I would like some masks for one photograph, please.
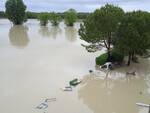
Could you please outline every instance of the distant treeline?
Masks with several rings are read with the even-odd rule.
[[[26,15],[28,19],[37,19],[39,14],[41,13],[33,12],[28,12],[30,11],[26,12]],[[90,13],[77,12],[79,13],[77,13],[78,19],[86,19],[87,17]],[[6,18],[5,12],[4,11],[0,11],[0,18]],[[58,13],[64,20],[64,17],[65,13]]]

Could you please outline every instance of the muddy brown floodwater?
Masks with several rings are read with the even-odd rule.
[[[0,90],[0,113],[69,113],[147,113],[148,109],[136,106],[136,103],[139,102],[150,104],[150,59],[140,59],[140,64],[133,64],[129,67],[119,68],[108,73],[108,77],[105,78],[107,72],[99,72],[92,74],[88,74],[88,70],[92,69],[93,71],[95,68],[95,57],[104,51],[93,53],[89,53],[80,45],[86,43],[81,40],[78,35],[78,31],[80,23],[76,23],[74,27],[66,27],[62,21],[58,27],[54,27],[50,25],[46,27],[40,27],[39,22],[35,20],[30,20],[22,26],[13,26],[8,20],[4,19],[0,19]],[[64,92],[59,89],[67,85],[69,80],[74,78],[83,78],[83,82],[81,84],[74,88],[72,92]],[[35,107],[48,98],[56,98],[56,101],[48,102],[48,108],[44,110],[35,109],[37,108]],[[136,76],[128,75],[124,74],[129,71],[136,71]]]

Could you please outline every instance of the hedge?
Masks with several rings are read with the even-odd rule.
[[[96,65],[104,65],[107,61],[108,55],[109,54],[105,53],[103,54],[98,57],[96,57]]]
[[[114,50],[113,51],[112,49],[111,54],[110,62],[119,62],[119,63],[123,61],[124,57],[125,56],[121,54]],[[96,57],[96,61],[95,59],[96,62],[96,65],[104,65],[107,61],[108,63],[108,55],[109,54],[105,53],[103,54],[98,57]]]
[[[121,54],[115,50],[112,50],[111,53],[111,62],[122,62],[124,58],[124,55]]]

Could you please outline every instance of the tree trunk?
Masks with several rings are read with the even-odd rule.
[[[108,46],[107,50],[108,54],[108,61],[112,61],[111,60],[110,48],[111,42],[111,32],[109,32],[108,35],[108,42],[107,40]]]
[[[129,51],[128,61],[127,65],[129,66],[131,61],[131,53]]]
[[[112,59],[110,58],[111,56],[110,52],[110,48],[107,48],[108,60],[109,61]]]
[[[132,61],[134,61],[134,55],[135,55],[133,51],[131,55],[132,59],[131,57]]]
[[[110,61],[110,48],[108,46],[108,40],[107,43],[104,39],[103,43],[104,41],[105,47],[107,50],[107,54],[108,56],[107,61]]]

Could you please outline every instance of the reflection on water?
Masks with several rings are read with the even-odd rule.
[[[18,26],[14,26],[10,28],[9,33],[9,39],[12,45],[15,46],[19,47],[23,47],[27,46],[27,45],[29,41],[28,35],[27,30],[28,32],[28,27],[27,26],[17,25]]]
[[[56,39],[58,34],[59,35],[60,35],[62,31],[58,26],[52,26],[50,29],[50,33],[53,39]]]
[[[51,38],[56,39],[58,34],[60,35],[61,33],[61,29],[57,26],[53,26],[49,27],[45,26],[41,26],[39,30],[39,34],[43,37],[53,37]]]
[[[135,103],[140,102],[144,102],[148,103],[150,100],[148,93],[149,92],[146,92],[142,89],[146,89],[147,87],[144,80],[137,79],[128,81],[128,82],[125,80],[115,80],[117,81],[109,80],[104,80],[98,79],[100,80],[95,80],[93,77],[87,76],[88,77],[84,79],[89,79],[84,83],[84,87],[81,88],[78,93],[79,93],[79,98],[81,98],[82,99],[84,104],[85,104],[96,113],[138,113],[138,108],[135,104]]]
[[[65,27],[65,35],[67,39],[71,42],[74,42],[76,40],[77,36],[77,29],[74,27]]]
[[[44,37],[49,37],[50,36],[50,32],[48,27],[46,26],[40,26],[39,33],[41,35]]]
[[[82,99],[84,104],[88,106],[94,113],[139,113],[140,111],[136,105],[137,102],[141,102],[149,104],[150,100],[149,96],[150,92],[150,78],[148,68],[150,68],[150,65],[149,60],[141,60],[143,61],[139,64],[134,64],[134,68],[132,66],[125,68],[121,68],[118,70],[112,72],[107,79],[101,79],[92,75],[85,76],[82,84],[82,88],[78,91],[78,95],[80,99]],[[125,76],[126,71],[131,71],[132,69],[138,69],[136,70],[135,70],[137,74],[136,76],[128,75],[130,76]],[[117,79],[112,79],[111,77],[119,76],[122,75],[122,77]],[[148,113],[146,112],[141,112],[144,113]],[[144,75],[147,74],[146,76]]]

